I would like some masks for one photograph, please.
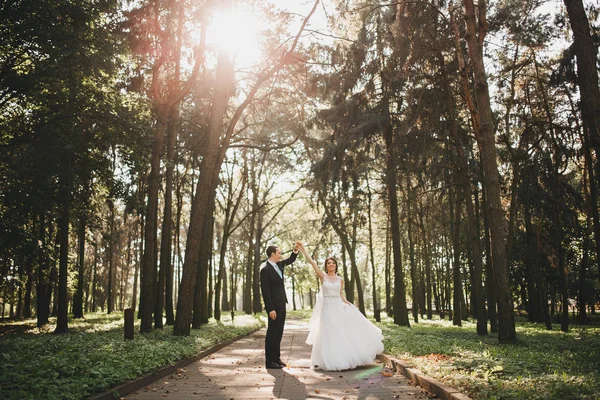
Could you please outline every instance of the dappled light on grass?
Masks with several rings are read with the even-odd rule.
[[[450,321],[422,320],[418,323],[411,322],[411,328],[398,327],[388,318],[380,325],[384,333],[386,353],[398,358],[429,375],[478,399],[513,399],[517,398],[536,399],[596,399],[600,390],[600,327],[574,326],[568,334],[559,330],[547,331],[544,325],[528,323],[517,323],[518,344],[514,345],[499,345],[495,333],[484,337],[476,335],[475,323],[463,321],[463,327],[454,327]]]

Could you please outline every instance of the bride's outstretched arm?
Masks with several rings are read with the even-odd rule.
[[[299,247],[300,250],[308,261],[312,266],[316,274],[319,278],[321,280],[323,280],[325,275],[324,272],[319,269],[316,263],[304,247],[303,244],[300,244]]]

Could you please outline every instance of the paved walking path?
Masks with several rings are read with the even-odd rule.
[[[310,347],[305,342],[308,332],[307,322],[295,320],[287,320],[282,343],[282,360],[290,366],[282,370],[264,369],[264,343],[266,328],[227,346],[205,358],[191,364],[169,377],[161,379],[125,397],[126,400],[191,399],[304,399],[308,398],[323,399],[388,399],[415,400],[437,398],[418,387],[410,385],[407,378],[399,374],[392,374],[379,361],[374,361],[372,365],[360,367],[352,371],[326,372],[310,369]]]

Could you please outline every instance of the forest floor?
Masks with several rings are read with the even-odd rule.
[[[500,345],[495,334],[482,337],[477,335],[474,321],[463,321],[463,327],[453,326],[451,322],[434,317],[432,321],[420,319],[418,324],[411,320],[411,328],[396,326],[390,318],[383,318],[379,325],[384,333],[386,354],[476,399],[600,399],[600,319],[595,318],[590,326],[571,325],[568,333],[561,332],[557,323],[551,332],[542,324],[529,323],[517,316],[517,345]],[[54,328],[52,323],[43,329],[35,328],[35,320],[0,321],[0,399],[81,399],[176,362],[194,356],[215,345],[260,329],[266,321],[263,317],[236,315],[233,324],[229,314],[220,322],[213,321],[192,332],[190,337],[173,337],[171,327],[141,335],[136,324],[134,341],[123,341],[123,318],[121,313],[110,314],[86,314],[85,320],[69,320],[70,333],[65,335],[50,334]],[[288,312],[291,319],[308,319],[310,310]]]
[[[110,315],[100,313],[86,314],[85,319],[69,320],[69,333],[61,335],[51,334],[55,327],[55,318],[50,318],[50,324],[42,329],[37,328],[35,319],[0,322],[0,398],[4,400],[21,399],[82,399],[103,391],[129,380],[148,374],[162,367],[174,364],[180,360],[192,357],[213,346],[253,332],[264,326],[264,321],[258,317],[237,315],[232,323],[230,315],[224,315],[221,322],[212,320],[200,329],[194,329],[189,337],[176,337],[172,335],[172,326],[145,334],[139,334],[139,320],[135,324],[135,340],[124,341],[123,314],[119,312]]]
[[[463,327],[452,326],[452,322],[434,317],[433,321],[420,319],[417,324],[411,319],[411,328],[395,326],[391,319],[384,319],[380,325],[385,337],[385,353],[476,399],[600,399],[600,319],[595,318],[592,325],[570,325],[568,333],[560,332],[560,324],[555,324],[550,332],[543,324],[529,323],[522,317],[517,317],[516,329],[517,343],[513,345],[500,345],[496,333],[483,337],[477,335],[475,321],[463,321]]]

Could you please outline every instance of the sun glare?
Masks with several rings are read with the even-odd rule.
[[[215,12],[207,33],[207,42],[221,49],[231,53],[239,66],[249,66],[260,61],[261,53],[259,43],[259,38],[261,31],[265,29],[265,23],[259,20],[256,15],[249,10],[242,8],[238,8],[227,12],[221,11]]]

